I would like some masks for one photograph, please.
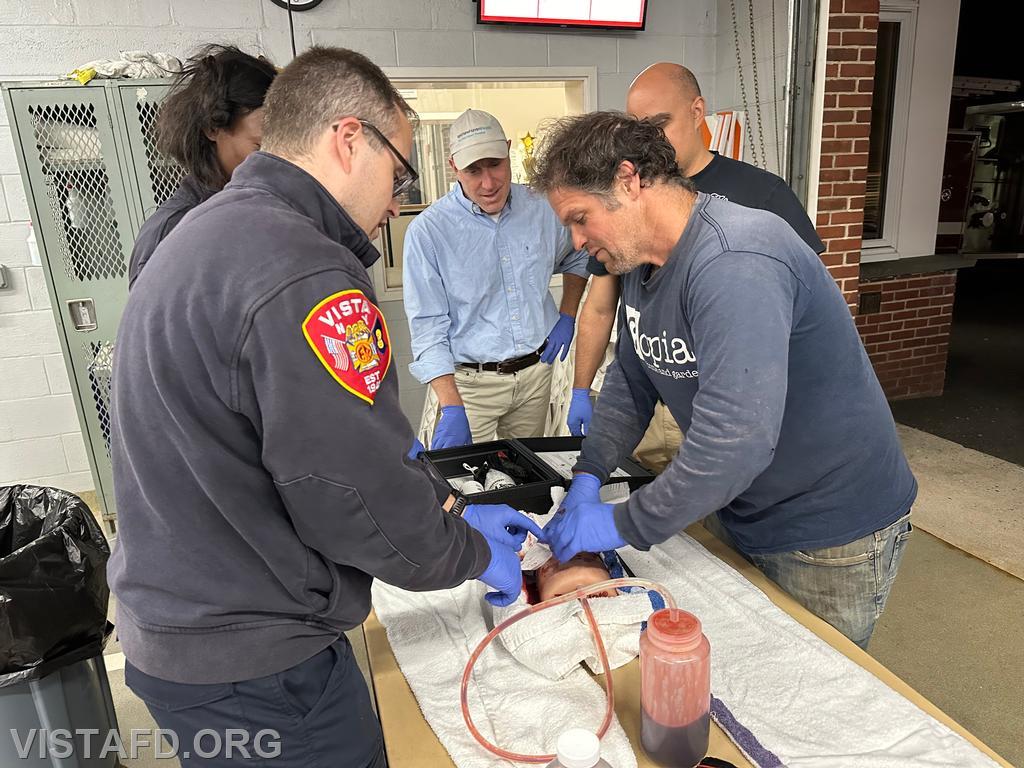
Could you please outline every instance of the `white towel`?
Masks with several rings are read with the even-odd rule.
[[[578,599],[540,611],[511,626],[499,636],[499,640],[520,663],[548,678],[557,679],[580,669],[581,661],[596,673],[603,672],[587,617]],[[614,670],[630,663],[640,651],[640,631],[653,609],[646,591],[607,597],[598,597],[589,601],[599,628],[610,668]],[[527,606],[521,595],[518,601],[505,608],[495,608],[495,623],[499,624]]]
[[[459,694],[462,673],[472,651],[490,629],[484,619],[491,607],[483,601],[484,585],[474,581],[446,591],[411,593],[374,581],[372,602],[400,666],[426,719],[457,766],[461,768],[485,768],[514,765],[485,751],[469,733],[462,718]],[[603,718],[605,703],[604,689],[580,667],[559,680],[551,680],[524,667],[511,656],[498,640],[490,645],[475,665],[469,691],[470,711],[477,729],[491,742],[503,748],[527,754],[553,754],[557,737],[568,728],[581,727],[596,731]],[[616,768],[636,768],[636,758],[616,717],[602,741],[602,756]]]
[[[497,638],[513,656],[524,665],[550,679],[558,679],[577,669],[582,661],[595,673],[603,672],[590,626],[581,603],[577,600],[547,608],[510,626]],[[614,596],[592,598],[589,603],[599,627],[610,666],[613,670],[628,663],[638,656],[640,634],[650,614],[663,605],[660,595],[652,596],[642,589],[623,591]],[[551,550],[529,533],[521,553],[521,564],[524,571],[536,570],[552,557]],[[523,593],[511,606],[493,608],[493,625],[499,624],[528,607]],[[621,562],[615,552],[601,553],[611,577],[624,576]],[[549,514],[554,514],[565,495],[563,489],[556,487],[551,490],[553,504]],[[628,486],[604,486],[602,493],[609,489],[614,493],[623,490],[628,497]],[[550,517],[531,514],[527,515],[543,527]]]
[[[499,636],[499,640],[518,661],[546,678],[557,679],[578,670],[581,661],[597,674],[603,671],[598,656],[591,629],[580,602],[576,600],[541,611],[510,626]],[[615,669],[632,661],[638,654],[641,629],[653,610],[651,598],[645,591],[590,599],[589,603],[598,624],[611,668]],[[494,623],[498,624],[528,606],[521,595],[517,602],[507,607],[494,609]]]
[[[167,53],[142,51],[121,51],[117,59],[100,59],[81,65],[76,72],[93,70],[96,78],[154,78],[169,77],[181,71],[182,63],[177,57]],[[67,77],[75,77],[73,73]]]
[[[658,581],[670,590],[678,605],[699,617],[711,645],[712,695],[718,701],[716,718],[758,767],[782,765],[798,768],[923,768],[998,765],[971,744],[820,639],[772,603],[761,591],[686,535],[680,535],[645,553],[626,548],[619,552],[636,575]],[[728,722],[730,713],[742,728]]]

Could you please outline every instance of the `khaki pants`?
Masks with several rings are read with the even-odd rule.
[[[466,408],[474,443],[504,438],[543,436],[550,407],[552,366],[539,362],[514,374],[500,374],[488,371],[474,371],[456,366],[455,381]],[[437,398],[432,388],[428,388],[420,432],[424,445],[428,445],[440,412]]]
[[[634,457],[642,464],[652,471],[659,473],[667,466],[676,455],[683,441],[683,434],[667,408],[663,403],[658,403],[647,431],[634,452]]]

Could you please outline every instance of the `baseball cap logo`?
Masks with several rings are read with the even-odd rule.
[[[458,134],[458,140],[462,141],[469,137],[480,134],[485,134],[489,131],[486,127],[480,126],[482,127],[471,128]]]

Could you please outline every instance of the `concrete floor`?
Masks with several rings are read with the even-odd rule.
[[[868,648],[870,654],[1013,764],[1024,766],[1024,595],[1024,582],[917,529],[908,545],[894,588]]]
[[[937,436],[899,424],[898,431],[905,454],[918,483],[919,491],[914,506],[914,524],[934,536],[1020,579],[1024,579],[1024,467],[963,446]]]

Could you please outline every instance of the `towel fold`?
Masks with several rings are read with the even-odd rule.
[[[486,588],[478,582],[468,582],[452,590],[420,593],[407,592],[377,581],[372,588],[373,604],[378,618],[385,627],[390,645],[425,718],[457,766],[461,768],[487,768],[512,765],[484,750],[469,733],[462,717],[459,696],[461,678],[469,656],[490,628],[485,620],[491,607],[482,600]],[[478,730],[491,742],[503,748],[526,754],[553,754],[558,736],[569,728],[581,727],[596,731],[603,718],[606,700],[603,688],[580,666],[560,679],[551,680],[521,665],[497,640],[488,647],[475,665],[468,693],[471,715]],[[601,742],[602,756],[615,768],[636,768],[636,760],[625,733],[616,717]]]
[[[575,600],[539,612],[510,626],[498,638],[514,658],[534,671],[550,679],[558,679],[578,669],[581,661],[596,673],[603,672],[590,627],[580,602]],[[641,629],[653,610],[651,596],[641,591],[588,600],[598,625],[611,668],[615,669],[632,661],[638,654]],[[519,600],[511,606],[494,609],[494,620],[496,625],[528,606],[521,595]]]
[[[547,608],[510,626],[497,638],[515,658],[530,669],[550,679],[558,679],[572,672],[583,662],[595,673],[603,672],[590,626],[580,601],[570,602]],[[588,601],[600,629],[610,668],[615,669],[628,663],[638,656],[640,634],[652,611],[664,606],[660,595],[649,595],[645,590],[628,588],[611,597],[596,597]],[[544,565],[553,555],[548,547],[529,533],[520,554],[522,570],[533,571]],[[497,625],[528,607],[525,591],[513,605],[493,608],[493,624]],[[625,576],[620,558],[614,551],[600,553],[610,577],[617,578]],[[554,488],[552,492],[552,507],[548,515],[526,514],[542,527],[555,514],[564,496],[564,489]],[[628,486],[605,486],[602,491],[614,497],[624,491],[628,496]]]

